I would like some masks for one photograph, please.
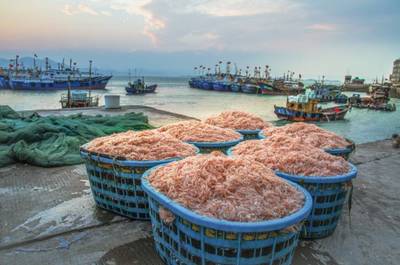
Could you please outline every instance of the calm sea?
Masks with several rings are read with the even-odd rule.
[[[286,104],[286,96],[266,96],[224,92],[207,91],[188,88],[187,78],[175,77],[149,77],[144,80],[149,84],[156,82],[159,86],[156,94],[127,96],[124,88],[128,81],[128,77],[112,77],[105,91],[94,91],[93,94],[101,95],[101,104],[105,103],[102,97],[106,94],[116,94],[121,96],[121,105],[145,105],[202,119],[210,115],[216,114],[224,110],[238,110],[247,111],[261,116],[268,121],[276,121],[277,119],[273,112],[273,106]],[[398,111],[394,112],[383,112],[353,108],[346,116],[346,120],[320,123],[320,126],[352,139],[357,143],[373,141],[388,138],[394,133],[400,133],[400,100],[395,100]],[[16,110],[53,109],[60,108],[60,96],[65,91],[41,92],[0,90],[0,105],[9,105]]]

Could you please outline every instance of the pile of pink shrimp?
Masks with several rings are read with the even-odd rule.
[[[273,126],[271,124],[265,121],[260,117],[257,116],[250,113],[239,111],[225,111],[216,116],[208,117],[204,122],[211,125],[217,126],[223,128],[228,128],[236,130],[257,130]]]
[[[201,215],[232,221],[250,222],[275,219],[284,217],[293,213],[304,205],[304,195],[290,184],[275,175],[273,171],[261,164],[243,157],[228,157],[219,152],[214,152],[210,154],[191,157],[168,164],[153,171],[148,178],[150,184],[157,190],[181,205]],[[170,213],[161,207],[159,213],[163,220],[170,222],[172,218]]]
[[[349,172],[350,167],[347,161],[341,157],[331,155],[322,150],[322,149],[300,143],[298,139],[279,135],[275,135],[263,140],[251,140],[240,143],[232,149],[232,154],[235,156],[245,156],[250,157],[256,161],[260,162],[272,169],[291,174],[307,176],[319,176],[326,177],[340,175]]]
[[[351,144],[350,142],[334,133],[321,128],[316,125],[302,122],[288,124],[280,127],[271,127],[263,129],[263,134],[268,137],[268,136],[279,135],[299,138],[299,142],[310,145],[314,147],[325,149],[336,148],[345,148]]]
[[[241,134],[238,133],[230,129],[226,129],[204,123],[197,121],[191,120],[187,121],[179,122],[163,126],[158,129],[158,131],[167,133],[183,141],[188,142],[224,142],[238,140],[241,138]]]
[[[118,133],[103,137],[97,138],[88,143],[86,149],[91,152],[108,155],[114,157],[122,157],[131,160],[160,160],[177,157],[184,157],[191,156],[196,154],[196,148],[173,137],[168,134],[161,133],[155,130],[148,130],[139,132],[129,131],[121,133]]]

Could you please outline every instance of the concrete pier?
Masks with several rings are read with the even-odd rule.
[[[140,264],[162,264],[153,250],[150,235],[150,224],[146,222],[133,221],[107,212],[96,207],[92,198],[84,165],[50,168],[42,168],[21,164],[17,164],[0,169],[0,265],[28,264],[32,265],[53,264],[100,264],[117,265]],[[399,196],[400,184],[400,150],[392,148],[390,139],[356,146],[356,152],[350,160],[359,167],[359,175],[354,182],[353,205],[351,212],[346,209],[334,234],[330,237],[322,240],[301,242],[295,256],[293,264],[308,265],[324,265],[351,264],[355,265],[378,264],[398,264],[400,259],[400,200]],[[153,112],[155,116],[150,115],[150,122],[154,121],[160,125],[164,122],[189,118],[175,116],[149,109],[143,110],[149,113]],[[47,111],[39,114],[58,114]]]

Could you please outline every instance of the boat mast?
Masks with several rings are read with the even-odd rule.
[[[16,55],[15,64],[15,74],[17,77],[18,73],[18,65],[19,67],[18,61],[19,55]]]
[[[68,108],[71,108],[71,93],[70,80],[71,78],[69,74],[68,76],[68,89],[67,100],[67,104]]]
[[[36,52],[33,57],[33,67],[35,71],[36,69],[36,56],[37,58]]]
[[[89,100],[91,100],[91,92],[92,76],[92,60],[89,60]]]
[[[45,64],[46,74],[48,72],[49,68],[49,66],[48,57],[45,57]]]

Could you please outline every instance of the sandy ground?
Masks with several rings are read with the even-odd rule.
[[[161,264],[153,250],[150,235],[150,224],[146,222],[132,221],[96,208],[90,192],[84,165],[53,168],[40,168],[27,165],[17,164],[0,169],[0,265],[29,264],[33,265],[52,264],[103,264],[114,265],[137,264]],[[351,214],[346,210],[341,218],[338,228],[332,236],[323,240],[302,242],[297,250],[293,264],[306,265],[352,264],[356,265],[377,264],[399,264],[400,256],[400,201],[399,196],[400,150],[391,148],[391,142],[387,140],[359,145],[351,160],[359,167],[359,174],[356,180]],[[158,114],[150,117],[150,121],[157,125],[185,118],[154,111]],[[149,113],[155,110],[141,109]]]
[[[165,111],[150,107],[141,105],[125,105],[118,109],[104,109],[104,107],[83,108],[65,109],[43,110],[24,111],[20,112],[23,115],[28,115],[33,112],[37,112],[40,116],[61,115],[69,115],[81,113],[87,115],[111,115],[109,116],[118,115],[122,115],[129,112],[140,112],[149,117],[149,121],[152,125],[157,126],[162,126],[174,122],[189,119],[196,119],[191,117],[171,112]]]

